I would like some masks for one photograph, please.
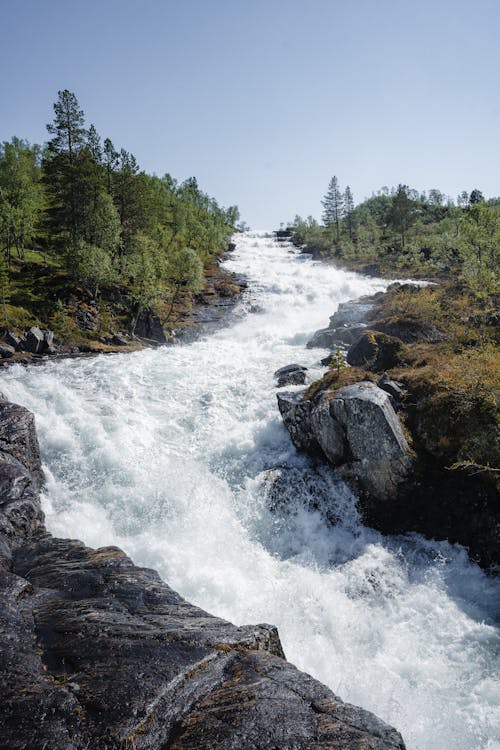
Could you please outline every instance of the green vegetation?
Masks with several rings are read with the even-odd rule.
[[[52,326],[61,338],[71,339],[78,329],[74,316],[87,306],[98,313],[99,323],[80,333],[84,338],[101,333],[104,319],[110,327],[127,327],[132,334],[143,311],[150,311],[160,316],[162,324],[170,323],[180,307],[189,307],[192,298],[203,286],[203,270],[225,249],[238,217],[237,207],[222,208],[199,188],[195,177],[179,183],[168,174],[160,178],[141,171],[134,156],[124,149],[116,150],[109,137],[102,143],[95,126],[85,127],[84,115],[74,94],[66,90],[59,92],[54,108],[54,120],[47,127],[51,139],[41,149],[17,138],[0,144],[0,310],[4,325],[19,329],[38,323]]]
[[[405,385],[409,393],[406,410],[412,433],[420,447],[443,467],[479,475],[486,480],[497,482],[500,463],[499,442],[500,356],[498,346],[500,259],[500,199],[485,200],[480,190],[463,191],[454,202],[435,189],[423,195],[401,184],[391,190],[386,188],[354,207],[351,190],[340,191],[338,180],[334,176],[323,199],[322,225],[310,217],[304,221],[298,216],[288,229],[295,244],[304,246],[315,255],[351,268],[389,276],[414,276],[437,279],[440,283],[417,289],[412,286],[393,287],[375,306],[369,327],[401,339],[401,359],[388,374]],[[368,378],[376,381],[380,374],[370,371],[370,366],[346,368],[337,372],[335,365],[322,379],[311,385],[305,396],[309,398],[319,391]]]
[[[462,192],[455,203],[438,190],[420,193],[402,184],[392,189],[382,188],[377,194],[355,206],[350,188],[341,193],[337,178],[333,176],[323,200],[323,225],[311,217],[304,220],[298,215],[290,226],[296,244],[305,245],[313,252],[323,257],[336,259],[353,268],[376,263],[380,273],[410,273],[427,276],[458,275],[478,296],[486,299],[499,291],[500,245],[500,198],[485,201],[481,192],[476,189],[469,194]]]

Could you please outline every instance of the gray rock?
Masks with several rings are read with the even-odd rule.
[[[294,363],[278,369],[274,374],[274,376],[278,381],[277,386],[282,387],[286,385],[301,385],[305,383],[307,368],[295,363]]]
[[[13,356],[14,355],[16,351],[14,347],[8,344],[1,342],[0,343],[0,357],[3,359],[9,358]]]
[[[25,343],[24,339],[16,335],[13,331],[7,330],[4,336],[4,340],[8,345],[13,347],[16,351],[21,351]]]
[[[387,373],[384,373],[377,383],[378,387],[385,391],[393,398],[395,403],[398,404],[400,403],[406,394],[406,391],[402,384],[398,382],[393,380],[389,377]]]
[[[49,330],[44,330],[43,332],[45,345],[44,348],[46,350],[53,348],[54,342],[54,336],[53,331]]]
[[[340,303],[336,312],[330,318],[330,327],[335,328],[351,324],[365,322],[373,306],[372,297],[368,302],[366,297],[359,300],[351,300],[344,303]]]
[[[138,319],[135,328],[134,333],[141,338],[160,343],[166,343],[167,339],[159,317],[150,312],[143,312]]]
[[[307,343],[307,348],[331,348],[337,345],[341,345],[348,346],[356,342],[366,329],[366,324],[362,323],[346,324],[338,328],[330,327],[316,331],[311,339]]]
[[[307,400],[303,400],[303,391],[297,393],[283,392],[277,394],[278,406],[284,423],[296,448],[312,453],[316,452],[320,448],[312,431],[310,419],[311,415],[311,401]]]
[[[36,326],[32,326],[26,334],[25,350],[29,352],[37,354],[42,353],[45,346],[45,340],[44,333]]]
[[[393,498],[399,485],[406,479],[410,465],[410,450],[388,394],[369,381],[343,387],[337,391],[328,390],[316,395],[312,401],[304,400],[302,394],[279,394],[278,403],[283,420],[295,446],[300,449],[313,454],[318,452],[318,448],[331,465],[339,468],[343,477],[360,488],[363,492],[380,500]]]

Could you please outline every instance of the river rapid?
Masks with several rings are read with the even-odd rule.
[[[237,624],[264,622],[277,624],[287,659],[329,686],[345,700],[371,710],[402,732],[409,750],[500,750],[499,631],[497,627],[500,585],[470,562],[461,547],[426,541],[421,536],[385,537],[359,523],[353,494],[326,470],[316,475],[293,447],[278,414],[274,370],[293,361],[309,367],[309,380],[321,374],[322,350],[307,350],[304,345],[315,329],[325,326],[339,302],[384,289],[387,283],[323,265],[259,232],[237,236],[237,249],[225,263],[227,269],[246,274],[250,287],[225,326],[192,342],[134,353],[64,360],[26,368],[16,365],[1,372],[0,389],[7,397],[35,412],[47,483],[43,503],[49,530],[56,535],[79,538],[90,546],[119,545],[139,564],[155,568],[172,587],[196,605]],[[286,508],[273,513],[268,509],[264,471],[277,466],[290,466]],[[328,496],[339,522],[329,527],[320,512],[310,509],[309,498]]]

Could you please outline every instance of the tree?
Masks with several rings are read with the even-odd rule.
[[[84,153],[87,133],[84,128],[84,115],[74,94],[66,90],[58,91],[58,99],[54,104],[54,122],[47,125],[47,130],[54,137],[48,142],[43,164],[44,170],[44,178],[50,202],[48,223],[53,242],[61,250],[68,251],[68,248],[75,246],[80,235],[80,227],[86,208],[83,192],[82,177],[86,167],[92,158],[88,151]]]
[[[118,163],[118,153],[115,149],[112,142],[109,138],[106,138],[104,142],[104,161],[106,172],[106,179],[108,194],[113,195],[112,184],[113,172],[117,169]]]
[[[469,205],[473,205],[484,202],[484,198],[483,194],[480,190],[476,189],[473,189],[470,194],[469,199]]]
[[[324,225],[328,228],[335,226],[337,241],[340,239],[340,221],[342,217],[343,205],[343,198],[339,188],[338,180],[335,175],[330,181],[327,192],[321,202],[324,209],[322,216]]]
[[[392,198],[392,206],[390,216],[390,220],[395,230],[399,232],[401,239],[401,243],[402,249],[404,249],[406,236],[407,231],[413,218],[414,201],[409,197],[409,189],[407,185],[399,184]]]
[[[461,257],[463,262],[462,271],[463,277],[478,296],[483,297],[498,291],[499,281],[500,255],[500,217],[495,210],[484,203],[476,203],[464,214],[461,223]]]
[[[349,237],[352,241],[353,238],[354,218],[354,202],[352,192],[349,186],[347,186],[344,193],[343,200],[345,221],[347,226]]]
[[[55,116],[53,122],[47,125],[47,131],[54,136],[49,143],[50,149],[55,153],[67,153],[70,165],[79,149],[84,145],[86,133],[84,126],[84,114],[80,107],[75,95],[66,89],[58,92],[58,99],[53,106]]]
[[[457,197],[457,204],[459,208],[466,209],[469,204],[469,194],[464,189]]]
[[[175,303],[178,299],[179,294],[182,288],[194,294],[199,293],[203,287],[204,282],[203,265],[200,259],[194,251],[190,248],[182,248],[172,255],[169,260],[166,275],[167,282],[172,287],[172,296],[166,319],[168,321],[172,312]]]
[[[5,250],[8,268],[10,267],[11,251],[14,246],[17,250],[19,257],[23,258],[25,245],[33,239],[39,223],[43,207],[43,191],[40,180],[40,170],[38,164],[39,149],[17,138],[13,138],[11,142],[4,142],[0,147],[0,239]]]
[[[71,265],[72,275],[82,284],[93,299],[97,299],[99,295],[100,286],[110,283],[114,277],[111,259],[109,255],[104,248],[86,242],[80,238],[74,250],[71,260]]]

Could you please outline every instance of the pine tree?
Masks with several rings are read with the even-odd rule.
[[[54,136],[49,143],[49,148],[54,154],[68,153],[69,163],[72,165],[76,154],[85,142],[86,132],[84,126],[84,113],[80,108],[75,94],[67,90],[58,91],[58,101],[53,106],[55,115],[54,122],[47,125],[48,132]]]
[[[343,213],[343,197],[340,191],[337,177],[335,175],[330,181],[327,192],[322,200],[322,204],[324,209],[322,217],[325,226],[328,228],[335,226],[337,241],[340,239],[340,223]]]
[[[354,202],[352,192],[348,185],[345,190],[343,198],[344,206],[344,214],[347,227],[350,239],[353,240],[354,218]]]
[[[109,194],[113,195],[113,174],[118,165],[118,153],[115,149],[112,142],[109,138],[106,138],[104,142],[104,162],[106,170],[107,189]]]

